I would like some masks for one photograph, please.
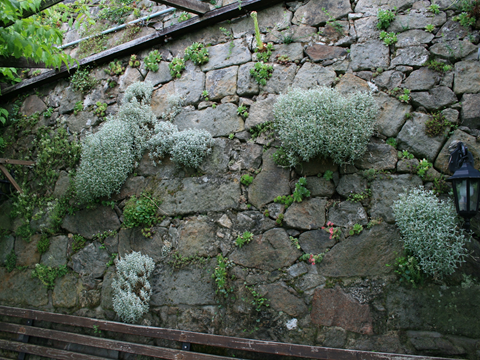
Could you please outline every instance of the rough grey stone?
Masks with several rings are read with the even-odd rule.
[[[70,186],[70,180],[69,176],[67,172],[62,170],[63,171],[60,171],[59,177],[55,185],[53,196],[58,199],[65,195],[67,193],[68,189]]]
[[[367,214],[365,210],[361,204],[349,201],[344,201],[339,204],[335,206],[330,207],[328,213],[328,221],[332,222],[336,226],[342,227],[348,229],[352,228],[355,224],[366,225],[368,222],[368,218]]]
[[[238,232],[242,233],[246,231],[249,231],[253,233],[261,233],[265,231],[269,230],[275,227],[276,223],[272,220],[264,216],[264,214],[259,211],[243,211],[245,212],[238,213],[235,228]]]
[[[341,196],[347,197],[353,193],[360,193],[364,192],[367,188],[367,180],[362,176],[358,174],[351,174],[349,175],[345,175],[341,177],[336,190]]]
[[[75,234],[79,234],[88,239],[92,239],[95,234],[110,230],[118,230],[120,227],[120,222],[117,215],[114,210],[109,207],[99,206],[94,209],[87,209],[79,211],[74,215],[67,215],[64,219],[61,226],[68,231]]]
[[[390,10],[396,7],[399,11],[407,9],[411,7],[416,0],[377,0],[373,1],[369,0],[359,0],[355,7],[355,13],[364,13],[364,16],[376,16],[379,10]]]
[[[147,238],[143,235],[140,227],[136,228],[126,229],[121,229],[118,235],[118,252],[121,258],[132,251],[140,252],[143,254],[147,254],[156,262],[163,260],[162,252],[162,248],[164,244],[163,239],[167,234],[167,228],[153,227],[152,230],[152,238]]]
[[[253,240],[247,245],[233,251],[229,258],[233,262],[242,266],[253,268],[257,268],[262,270],[271,271],[284,267],[292,265],[301,254],[300,251],[294,248],[285,230],[280,228],[269,230],[262,235],[258,236],[254,236]]]
[[[336,1],[328,0],[321,3],[313,1],[308,2],[306,5],[302,6],[296,11],[292,22],[295,24],[304,24],[317,27],[318,26],[326,23],[329,18],[322,9],[323,7],[333,18],[337,19],[347,15],[352,11],[349,0],[342,0]]]
[[[203,266],[195,266],[184,269],[174,271],[166,265],[159,265],[153,272],[151,281],[152,290],[152,294],[150,302],[151,306],[178,305],[215,305],[215,283],[211,276],[211,272],[216,265],[216,260],[212,259]]]
[[[151,106],[153,113],[158,117],[162,116],[162,114],[166,113],[171,105],[172,100],[175,95],[175,82],[169,82],[160,88],[156,90],[152,93]]]
[[[212,243],[216,237],[216,231],[215,227],[211,221],[209,221],[207,217],[196,217],[187,219],[178,229],[180,235],[178,242],[177,249],[182,256],[193,256],[197,255],[203,257],[211,256],[212,257],[216,255],[219,251]]]
[[[480,92],[480,62],[476,61],[463,61],[455,63],[454,89],[453,89],[456,94],[471,93],[476,93]]]
[[[405,115],[411,111],[412,107],[399,101],[398,100],[383,93],[380,93],[375,96],[376,101],[379,108],[379,112],[377,116],[377,124],[376,122],[377,129],[380,133],[388,137],[396,137],[405,122]]]
[[[103,278],[103,282],[101,290],[101,303],[100,303],[103,310],[113,310],[113,291],[112,284],[113,280],[115,277],[115,271],[113,267],[109,267],[111,268],[108,268]]]
[[[430,47],[429,49],[432,54],[441,58],[452,60],[458,60],[467,56],[472,53],[477,51],[477,46],[473,45],[470,41],[466,39],[462,41],[458,40],[439,42]]]
[[[406,15],[397,15],[394,20],[389,27],[387,31],[398,33],[406,30],[417,29],[425,29],[425,26],[431,24],[437,27],[443,25],[446,21],[446,15],[444,12],[440,12],[439,14],[427,17],[424,12],[416,10],[412,10]]]
[[[453,104],[458,101],[456,96],[454,92],[449,88],[445,86],[441,86],[432,89],[427,92],[412,92],[411,97],[413,105],[418,106],[422,106],[431,111],[438,110],[442,108]]]
[[[239,158],[240,156],[240,161],[242,169],[258,169],[262,163],[263,147],[259,145],[248,142],[246,143],[242,143]]]
[[[350,73],[347,73],[341,77],[340,81],[335,87],[341,94],[345,95],[349,95],[354,94],[360,92],[370,92],[370,87],[366,81]]]
[[[256,126],[265,122],[273,122],[274,118],[273,112],[273,108],[277,98],[277,96],[270,94],[268,97],[262,100],[259,100],[253,103],[249,110],[249,115],[245,123],[245,128],[248,130]]]
[[[441,113],[445,118],[448,121],[455,124],[458,123],[459,116],[459,112],[457,110],[449,108],[442,110]],[[462,101],[462,109],[465,105]]]
[[[76,114],[78,115],[72,114],[67,118],[66,122],[71,132],[80,133],[83,129],[92,125],[96,122],[96,118],[93,114],[92,112],[86,111],[81,111]]]
[[[303,176],[311,176],[315,175],[322,174],[329,170],[335,173],[338,169],[338,165],[334,163],[331,159],[318,156],[318,157],[311,159],[307,162],[300,162],[300,164],[295,167],[295,171],[299,174]]]
[[[204,176],[197,178],[191,178],[168,180],[161,181],[154,189],[154,196],[164,200],[160,206],[160,214],[173,215],[180,215],[192,213],[204,213],[208,211],[215,211],[220,212],[229,209],[238,209],[241,192],[240,187],[240,182],[234,178],[217,178],[210,176]]]
[[[220,44],[215,46],[209,47],[209,60],[206,64],[202,66],[202,71],[208,71],[228,67],[234,65],[238,65],[246,63],[251,61],[252,57],[250,52],[243,39],[232,40],[234,45],[232,48],[230,45],[230,41],[224,44]]]
[[[0,241],[0,264],[4,264],[7,259],[7,257],[11,252],[14,248],[15,238],[12,236],[4,236]]]
[[[127,87],[136,82],[143,81],[143,77],[139,71],[135,68],[127,67],[127,68],[124,74],[119,77],[119,89],[121,92],[125,91]]]
[[[443,145],[445,138],[443,135],[432,137],[427,136],[425,130],[426,123],[430,117],[429,115],[415,112],[410,120],[407,121],[398,135],[397,139],[400,150],[407,150],[418,158],[421,159],[425,158],[431,162],[433,162]]]
[[[453,40],[462,39],[469,34],[469,30],[462,26],[459,21],[454,21],[451,19],[445,23],[437,33],[436,36],[440,41],[449,41]]]
[[[41,258],[41,263],[47,266],[58,267],[62,265],[66,265],[67,261],[67,257],[68,239],[66,236],[58,236],[50,238],[50,246],[47,252],[44,253]]]
[[[208,98],[212,100],[219,100],[223,97],[236,94],[237,78],[238,66],[233,66],[231,67],[209,71],[206,75],[206,89],[208,92]]]
[[[373,276],[384,275],[392,272],[392,268],[384,265],[388,263],[393,263],[394,260],[402,250],[399,233],[394,226],[385,224],[372,227],[370,230],[364,230],[361,234],[349,237],[336,245],[326,254],[323,260],[318,267],[318,271],[320,275],[334,277]]]
[[[364,43],[357,44],[351,45],[351,51],[350,55],[352,60],[351,67],[353,71],[367,70],[379,68],[388,68],[390,64],[389,53],[388,47],[384,45],[382,41],[376,40],[369,40]]]
[[[423,185],[421,178],[415,175],[401,174],[403,175],[392,175],[385,179],[383,178],[378,178],[374,180],[371,186],[372,194],[372,204],[369,214],[372,218],[382,217],[387,223],[393,223],[394,221],[393,211],[391,207],[394,201],[398,200],[398,195],[408,189],[414,187]]]
[[[355,161],[355,166],[360,169],[370,169],[372,168],[376,170],[391,170],[395,169],[397,160],[397,153],[396,149],[389,145],[370,142],[368,143],[366,153],[362,157]]]
[[[146,180],[143,176],[136,176],[132,177],[129,177],[122,186],[119,193],[114,194],[110,197],[113,201],[117,201],[122,200],[133,195],[138,196],[141,194],[142,190],[145,186]]]
[[[83,99],[81,93],[75,91],[69,86],[62,91],[59,96],[59,106],[58,110],[60,114],[64,114],[73,111],[75,104]]]
[[[337,240],[333,238],[330,238],[330,233],[323,229],[307,231],[300,235],[299,239],[299,243],[302,249],[306,253],[315,254],[319,254],[329,249],[337,243]]]
[[[290,177],[289,170],[278,167],[274,162],[271,156],[275,151],[275,149],[271,149],[263,154],[263,161],[262,170],[255,178],[249,187],[248,200],[252,204],[258,209],[262,208],[268,203],[273,201],[276,197],[290,194],[290,188],[289,183]],[[275,183],[275,187],[271,185]]]
[[[312,177],[307,177],[307,183],[306,188],[310,191],[312,198],[317,196],[322,197],[332,197],[335,193],[335,186],[332,181],[326,179],[322,177],[314,176],[310,176]]]
[[[249,96],[254,95],[259,93],[259,85],[253,77],[251,76],[250,71],[254,67],[255,63],[254,62],[250,62],[240,66],[238,70],[237,91],[238,96]]]
[[[304,274],[308,272],[308,270],[307,266],[304,262],[300,262],[293,265],[287,269],[287,273],[292,277],[297,277]]]
[[[294,295],[288,290],[286,285],[282,283],[275,284],[271,284],[260,287],[267,291],[266,297],[270,299],[270,305],[273,309],[277,311],[281,311],[293,317],[301,317],[307,313],[308,309],[304,301],[298,297]]]
[[[396,53],[396,57],[392,58],[391,65],[394,66],[402,65],[411,66],[420,66],[424,65],[429,58],[429,52],[422,46],[411,46],[403,48],[399,48]]]
[[[106,264],[111,259],[108,253],[105,249],[101,249],[101,244],[96,241],[91,243],[74,255],[72,257],[72,262],[71,262],[73,270],[80,274],[83,278],[85,276],[87,277],[98,278],[102,277],[104,273],[107,268]]]
[[[261,87],[262,92],[277,94],[284,93],[292,84],[294,80],[298,67],[294,64],[287,65],[273,64],[273,72],[271,78],[268,80],[266,85]]]
[[[452,142],[457,141],[461,141],[468,147],[468,151],[473,154],[474,160],[474,166],[476,169],[480,168],[480,143],[476,142],[476,137],[468,134],[464,132],[457,128],[453,134],[446,142],[436,159],[434,166],[437,170],[443,173],[452,175],[448,169],[448,163],[450,155],[448,148]]]
[[[394,45],[398,48],[401,48],[411,46],[415,46],[429,43],[434,39],[434,35],[423,30],[410,30],[401,33],[397,35],[397,43]]]
[[[313,44],[305,49],[306,54],[312,61],[316,62],[320,62],[320,61],[337,59],[341,57],[346,56],[347,53],[344,47],[330,46],[319,44]]]
[[[293,82],[292,87],[307,89],[319,86],[330,86],[334,82],[336,75],[334,71],[327,69],[320,65],[310,63],[306,62],[300,69],[297,73]]]
[[[407,335],[410,342],[415,348],[417,351],[421,351],[440,352],[443,354],[456,355],[467,354],[464,348],[457,346],[451,341],[448,338],[437,332],[419,331],[407,331]]]
[[[425,67],[420,68],[420,69],[413,71],[405,81],[404,83],[404,87],[412,91],[428,90],[434,87],[437,82],[439,81],[439,77],[438,73]]]
[[[145,78],[145,82],[150,82],[153,86],[157,86],[159,84],[163,84],[168,82],[172,80],[174,78],[172,78],[168,64],[168,62],[162,61],[161,61],[159,65],[159,69],[157,72],[149,71]]]
[[[229,134],[244,130],[244,124],[242,118],[237,113],[237,108],[233,103],[219,104],[216,108],[206,108],[208,109],[198,111],[194,110],[184,110],[174,118],[173,123],[178,126],[179,131],[187,129],[200,129],[209,131],[214,137],[221,136],[228,136]]]
[[[398,161],[397,166],[397,172],[400,173],[416,173],[418,164],[419,166],[419,161],[416,159],[406,159]]]
[[[357,42],[362,43],[372,39],[377,40],[379,37],[380,31],[377,27],[378,20],[376,14],[373,16],[364,17],[354,21],[356,33],[357,33]]]
[[[289,206],[284,217],[284,221],[287,226],[294,228],[306,230],[317,229],[323,226],[325,222],[325,212],[326,200],[318,198],[311,198],[298,203],[296,202]]]
[[[42,114],[46,109],[47,111],[47,107],[43,101],[36,95],[29,95],[25,100],[22,105],[20,109],[20,112],[24,115],[28,117],[36,113]]]
[[[381,73],[381,74],[374,78],[374,83],[381,88],[389,90],[400,86],[404,78],[404,74],[402,72],[398,71],[390,70],[392,71],[385,71]]]
[[[37,279],[31,277],[31,271],[21,271],[15,270],[9,273],[7,271],[5,267],[0,267],[0,302],[4,305],[8,305],[16,307],[38,307],[48,305],[48,296],[46,287]]]
[[[215,174],[224,172],[228,170],[228,165],[230,157],[230,148],[229,144],[227,140],[223,138],[216,138],[212,140],[214,144],[212,153],[208,156],[206,158],[200,166],[199,168],[202,173],[207,174]]]
[[[186,69],[182,75],[182,77],[174,81],[175,94],[181,97],[185,105],[194,104],[198,103],[201,99],[202,93],[205,89],[205,76],[204,72],[198,70],[198,69],[194,64],[189,62],[186,67]]]
[[[82,287],[77,275],[73,273],[69,273],[64,276],[59,278],[55,282],[55,287],[52,296],[53,306],[63,308],[73,308],[78,305],[78,301]]]
[[[477,129],[480,128],[480,94],[464,94],[462,98],[462,104],[461,115],[462,125]]]
[[[275,45],[270,60],[274,60],[275,59],[277,55],[282,55],[287,56],[290,60],[291,61],[302,60],[304,56],[303,53],[303,47],[301,43],[299,42],[294,42],[290,44],[283,44]]]
[[[34,265],[40,262],[41,255],[38,251],[37,244],[40,239],[40,234],[36,234],[31,237],[29,243],[19,237],[16,238],[15,245],[15,254],[17,255],[17,259],[16,266],[29,266]]]

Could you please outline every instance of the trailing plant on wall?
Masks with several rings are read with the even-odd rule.
[[[365,153],[367,144],[373,133],[377,108],[374,98],[371,94],[363,93],[358,93],[347,96],[340,94],[337,90],[328,88],[318,88],[310,90],[294,89],[279,97],[274,107],[275,122],[274,127],[282,143],[284,162],[293,167],[301,161],[307,161],[317,156],[330,157],[336,164],[350,163],[359,158]]]
[[[151,293],[151,287],[148,279],[155,267],[153,259],[146,255],[143,255],[139,252],[132,252],[117,262],[116,269],[116,278],[112,281],[113,297],[113,308],[122,321],[129,323],[134,323],[140,319],[142,315],[148,312]]]

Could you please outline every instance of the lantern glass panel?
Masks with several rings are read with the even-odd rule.
[[[458,198],[458,210],[461,211],[467,211],[467,179],[466,179],[459,181],[460,180],[455,181],[455,185]]]
[[[470,202],[469,211],[476,211],[477,209],[477,205],[479,193],[479,185],[477,180],[472,179],[471,178],[469,182],[470,192]]]

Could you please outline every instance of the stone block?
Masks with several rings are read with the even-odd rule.
[[[238,66],[233,66],[231,67],[209,71],[206,75],[206,83],[205,87],[208,92],[208,98],[212,100],[219,100],[226,96],[235,95],[237,88],[237,78]]]
[[[388,68],[390,64],[389,50],[387,46],[384,45],[382,41],[376,40],[369,40],[364,43],[357,44],[351,45],[351,51],[350,55],[352,60],[351,67],[352,71],[357,71],[374,69],[381,68]]]
[[[294,202],[287,210],[284,217],[285,224],[290,227],[305,230],[317,229],[321,227],[325,224],[325,212],[326,200],[318,198],[305,199],[301,203]]]

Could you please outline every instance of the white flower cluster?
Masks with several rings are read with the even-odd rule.
[[[159,122],[155,128],[155,134],[149,141],[151,158],[163,157],[170,153],[172,161],[184,166],[195,168],[199,167],[206,156],[210,154],[213,141],[211,134],[207,131],[203,130],[189,129],[179,132],[177,126],[167,122]]]
[[[148,312],[151,293],[151,288],[148,279],[155,267],[153,259],[138,252],[133,252],[128,254],[121,260],[116,263],[116,279],[112,281],[113,295],[113,308],[122,321],[129,323],[134,323],[140,319],[142,315]]]
[[[396,223],[401,233],[405,249],[416,258],[423,272],[435,277],[440,278],[453,273],[460,263],[464,262],[467,251],[464,246],[469,239],[458,229],[458,220],[454,206],[452,202],[439,201],[432,191],[426,191],[420,188],[414,188],[408,192],[400,195],[399,200],[395,201],[393,207]]]
[[[123,100],[124,103],[128,103],[132,101],[132,99],[136,98],[138,102],[145,104],[150,104],[151,99],[153,91],[153,85],[149,82],[136,82],[131,85],[126,89]]]
[[[323,87],[308,90],[294,89],[279,97],[274,107],[275,120],[274,125],[286,154],[288,162],[292,166],[296,165],[300,160],[307,161],[319,155],[332,158],[335,163],[340,164],[354,161],[364,154],[369,140],[373,133],[377,108],[375,100],[371,94],[363,93],[358,93],[348,96],[344,96],[334,89]]]

